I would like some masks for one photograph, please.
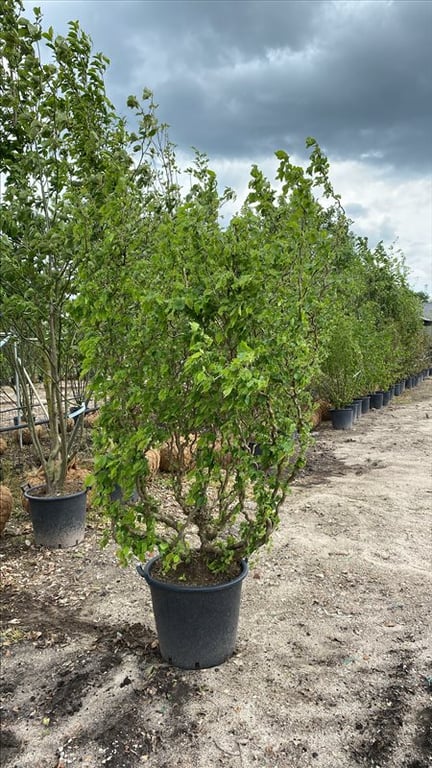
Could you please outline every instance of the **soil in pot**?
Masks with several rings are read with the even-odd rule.
[[[242,573],[242,567],[240,563],[233,562],[223,574],[210,571],[201,558],[192,555],[187,562],[181,563],[175,568],[164,574],[161,558],[155,558],[154,562],[151,569],[151,574],[153,579],[169,584],[179,585],[191,587],[207,587],[220,585],[237,578]]]

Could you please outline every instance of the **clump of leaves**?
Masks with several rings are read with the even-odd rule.
[[[197,153],[190,188],[182,200],[159,211],[157,221],[152,206],[144,256],[129,248],[124,270],[117,261],[113,283],[112,250],[105,244],[85,263],[80,304],[86,318],[87,336],[82,349],[98,396],[106,401],[100,415],[95,470],[100,499],[110,517],[121,556],[126,560],[132,553],[142,558],[157,547],[167,570],[197,554],[207,569],[228,572],[230,565],[269,542],[292,479],[305,461],[312,410],[310,390],[319,359],[319,340],[328,306],[322,296],[336,248],[331,226],[337,221],[317,203],[312,194],[314,184],[321,184],[326,167],[314,142],[310,167],[306,172],[292,164],[285,152],[278,153],[281,194],[276,193],[257,167],[252,168],[248,201],[225,229],[219,225],[221,209],[233,192],[218,193],[217,180],[204,155]],[[162,501],[147,467],[144,452],[168,442],[176,446],[176,456]],[[140,501],[125,505],[111,500],[114,486],[120,486],[126,498],[137,488]],[[97,306],[86,297],[99,290]],[[193,456],[193,465],[184,460],[186,453]],[[113,211],[117,211],[118,200],[112,200]],[[103,362],[96,351],[104,349]]]

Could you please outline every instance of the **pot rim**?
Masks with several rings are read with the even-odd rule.
[[[138,574],[145,579],[149,586],[172,592],[189,593],[197,592],[204,593],[212,593],[221,591],[230,588],[243,580],[247,575],[249,570],[248,561],[242,558],[241,563],[242,569],[239,575],[229,581],[207,586],[181,584],[161,581],[152,577],[151,572],[153,566],[157,560],[160,560],[160,555],[156,555],[145,563],[143,568],[142,564],[138,564],[136,567]]]
[[[352,406],[347,405],[339,408],[334,408],[330,409],[330,413],[337,411],[353,411],[353,406],[351,405]]]
[[[58,500],[64,498],[71,498],[79,496],[87,493],[88,489],[86,488],[76,492],[70,493],[63,493],[56,495],[45,495],[35,494],[31,492],[45,488],[46,488],[46,484],[42,484],[37,486],[21,486],[24,496],[28,499],[39,499],[45,501],[53,500]]]

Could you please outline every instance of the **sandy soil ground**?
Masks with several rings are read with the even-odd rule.
[[[432,382],[431,378],[383,409],[364,416],[351,432],[335,432],[327,422],[320,426],[307,470],[294,487],[270,552],[261,552],[244,584],[237,651],[226,664],[212,669],[187,672],[164,665],[159,656],[148,589],[133,568],[119,568],[112,547],[100,551],[100,525],[90,517],[85,543],[74,549],[52,552],[35,549],[27,518],[16,513],[0,543],[3,573],[2,760],[3,768],[142,768],[347,768],[426,768],[432,765],[431,565],[432,559]]]

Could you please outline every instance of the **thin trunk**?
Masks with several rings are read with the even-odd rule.
[[[23,365],[18,356],[15,360],[16,369],[19,377],[21,389],[21,393],[23,397],[25,406],[25,411],[27,415],[27,426],[29,430],[37,457],[39,460],[43,469],[45,476],[47,476],[47,462],[46,462],[42,446],[38,436],[34,420],[32,417],[32,404],[29,385],[24,373]]]

